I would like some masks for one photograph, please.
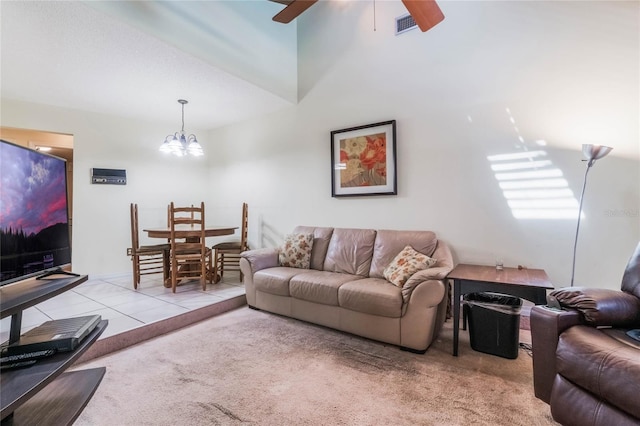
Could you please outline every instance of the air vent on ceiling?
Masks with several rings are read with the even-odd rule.
[[[406,14],[396,18],[396,35],[398,35],[408,31],[412,29],[417,28],[417,25],[414,19],[410,14]]]

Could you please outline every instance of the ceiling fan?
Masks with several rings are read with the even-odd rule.
[[[445,18],[441,10],[434,0],[401,0],[420,29],[424,32],[435,26]],[[286,5],[286,7],[273,17],[274,21],[282,23],[289,23],[318,1],[319,0],[270,0],[274,2]]]

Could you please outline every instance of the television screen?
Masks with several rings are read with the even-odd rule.
[[[71,260],[70,232],[68,216],[66,160],[24,147],[0,140],[0,285],[6,284],[57,269],[70,264]]]

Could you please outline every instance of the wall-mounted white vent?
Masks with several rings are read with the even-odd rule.
[[[396,35],[398,35],[418,27],[413,17],[409,14],[405,14],[396,18]]]

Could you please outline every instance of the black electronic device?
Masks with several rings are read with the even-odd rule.
[[[67,191],[67,179],[66,160],[5,141],[0,139],[0,179],[2,186],[0,193],[0,203],[2,210],[0,217],[0,233],[2,247],[0,251],[0,285],[9,284],[53,270],[58,271],[71,265],[71,245]]]
[[[91,168],[91,184],[103,184],[126,185],[127,180],[126,177],[126,170],[122,169],[113,169],[95,168]]]
[[[0,364],[0,371],[4,371],[22,368],[28,367],[36,363],[38,361],[36,360],[28,360],[24,361],[18,361],[10,363],[4,363]]]
[[[546,307],[553,310],[562,310],[560,303],[555,296],[551,295],[547,295],[546,298],[547,302]]]
[[[5,357],[3,353],[0,358],[0,364],[4,364],[25,361],[36,360],[40,358],[47,357],[55,354],[57,350],[51,349],[44,350],[40,350],[32,352],[28,352],[12,355],[7,355]]]
[[[2,356],[9,356],[35,352],[40,351],[53,350],[60,352],[72,351],[81,343],[83,339],[91,333],[101,320],[101,315],[86,316],[54,320],[48,321],[32,329],[21,335],[18,341],[2,348]]]

